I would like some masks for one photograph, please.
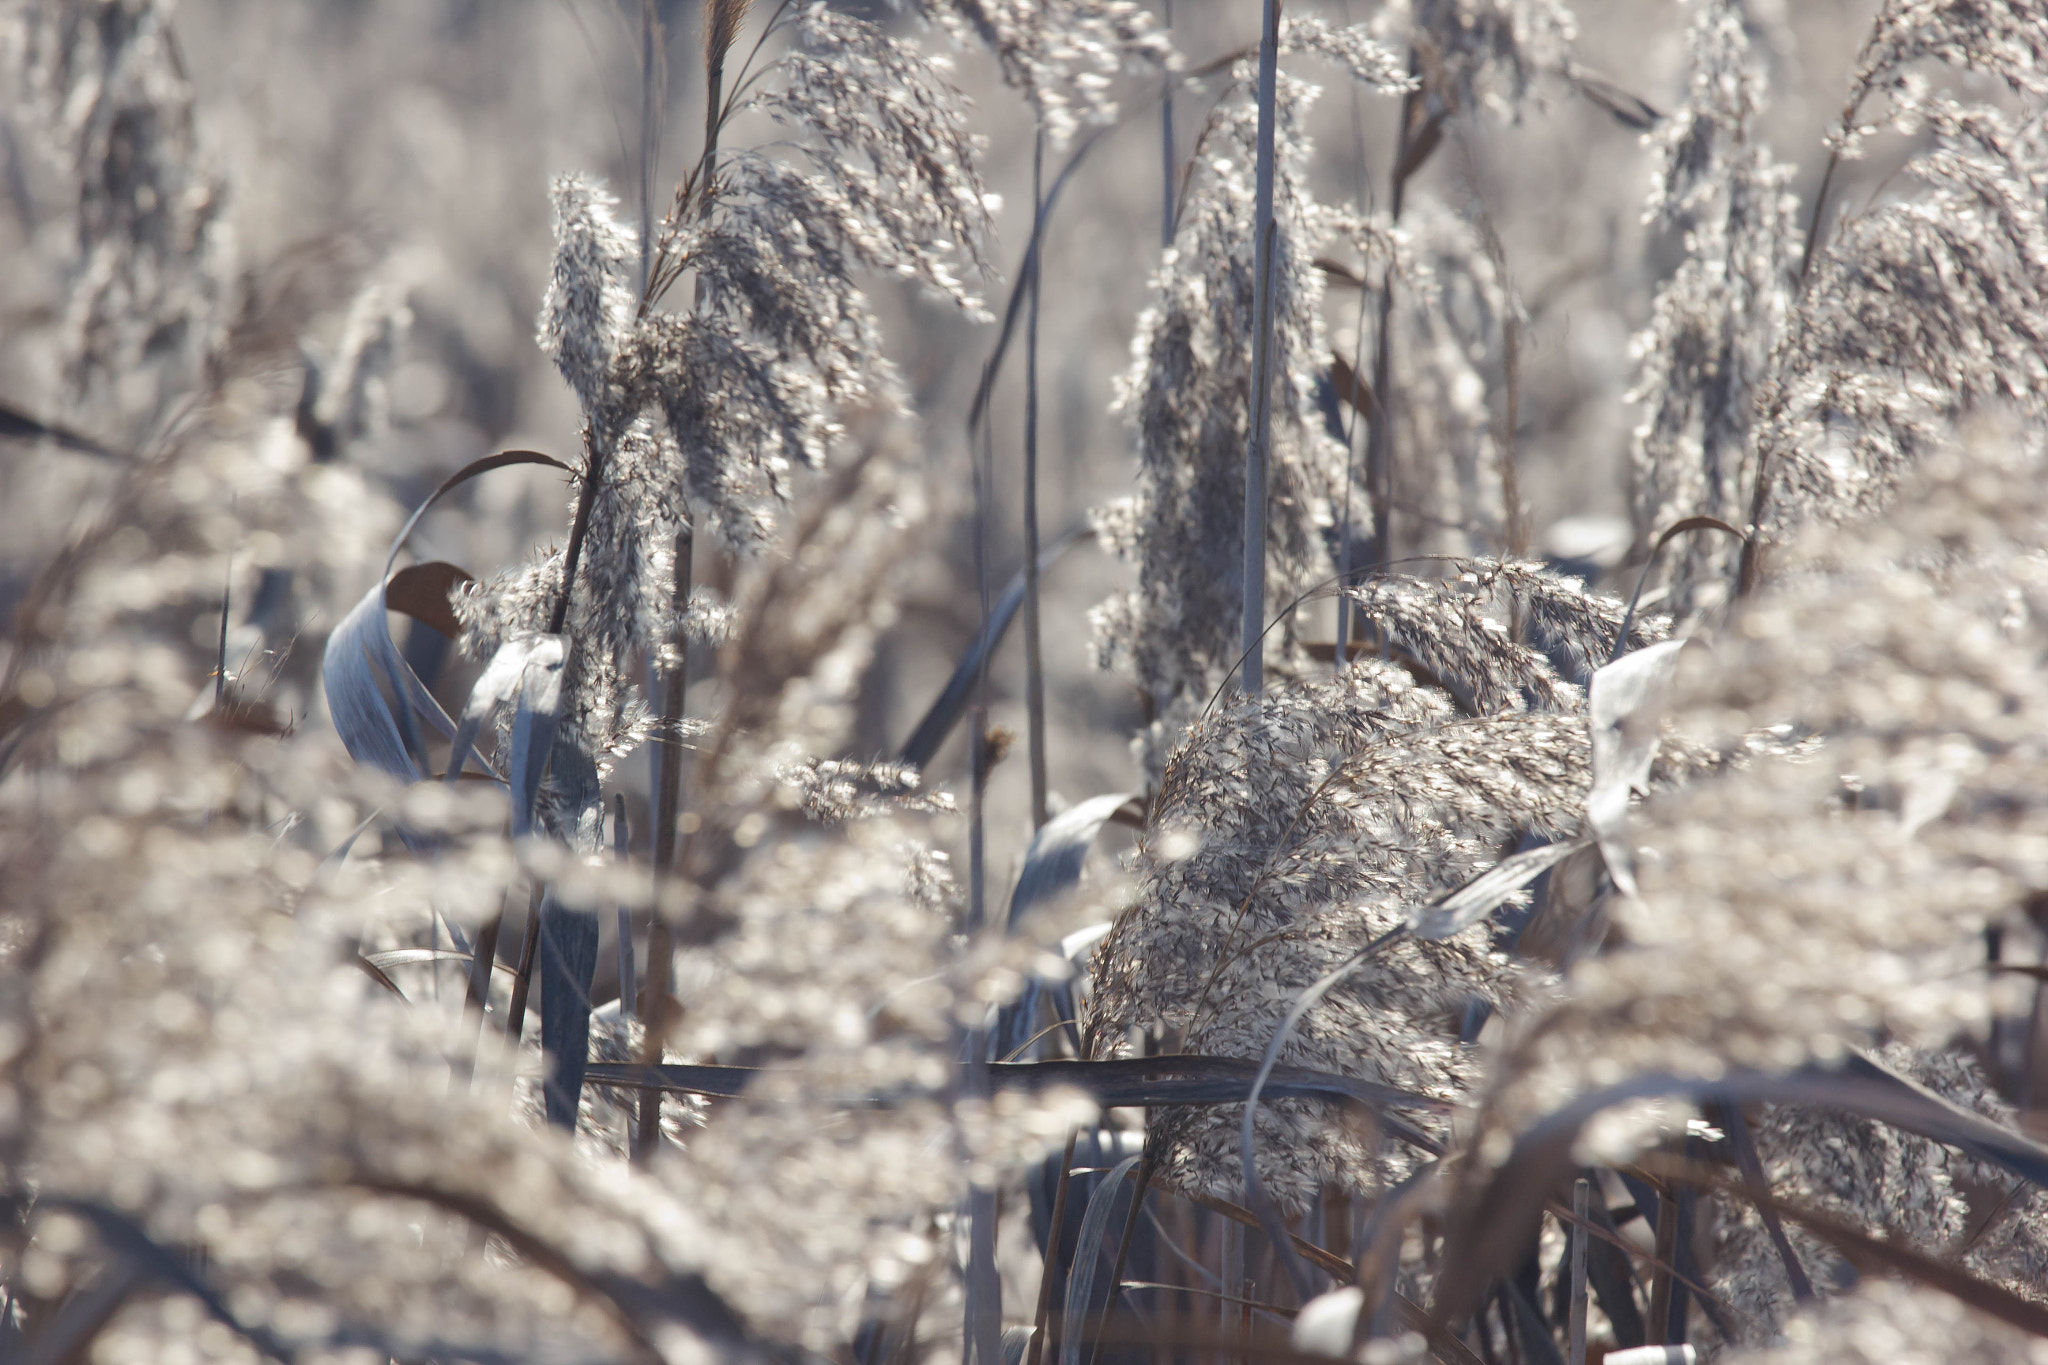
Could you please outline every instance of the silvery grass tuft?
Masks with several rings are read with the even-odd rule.
[[[1147,767],[1157,767],[1170,743],[1238,662],[1243,572],[1240,561],[1245,499],[1243,461],[1251,413],[1255,256],[1251,220],[1257,117],[1249,60],[1231,72],[1231,86],[1198,141],[1175,237],[1153,281],[1155,300],[1139,320],[1131,370],[1120,386],[1119,403],[1138,432],[1140,492],[1099,512],[1096,529],[1109,549],[1139,564],[1139,588],[1102,604],[1093,615],[1100,658],[1135,673],[1151,722],[1141,742]],[[1307,185],[1310,145],[1299,123],[1315,88],[1283,76],[1277,98],[1281,154],[1274,189],[1272,424],[1266,484],[1266,609],[1270,613],[1328,574],[1333,560],[1326,539],[1349,477],[1343,452],[1329,437],[1317,406],[1313,376],[1326,350],[1322,317],[1323,279],[1313,260],[1316,247],[1332,230],[1331,213],[1315,201]],[[1339,34],[1322,25],[1290,25],[1281,42],[1342,62],[1356,78],[1395,91],[1409,84],[1392,55],[1359,32]],[[1282,627],[1281,649],[1291,640],[1291,622]]]
[[[662,224],[645,293],[632,293],[639,244],[603,188],[580,176],[561,176],[552,188],[557,248],[537,332],[541,347],[576,393],[583,412],[583,464],[570,542],[582,550],[566,585],[567,545],[483,585],[460,604],[471,649],[486,657],[509,637],[558,625],[576,640],[565,681],[570,732],[593,757],[624,753],[645,731],[628,679],[634,658],[662,658],[678,637],[716,638],[717,604],[674,601],[677,538],[701,518],[739,552],[755,552],[772,538],[772,508],[790,497],[793,472],[821,467],[847,416],[874,418],[899,410],[902,400],[857,273],[902,276],[974,312],[980,303],[957,269],[980,272],[988,209],[969,136],[951,94],[915,52],[862,22],[810,7],[792,22],[800,44],[739,109],[763,112],[802,138],[790,152],[729,150],[684,188]],[[662,300],[684,278],[694,279],[696,307],[666,312]]]
[[[1634,448],[1636,525],[1645,543],[1685,517],[1703,515],[1743,523],[1756,474],[1751,433],[1756,392],[1792,304],[1798,209],[1787,188],[1792,168],[1776,163],[1757,126],[1766,96],[1761,62],[1749,47],[1747,8],[1738,2],[1696,6],[1692,23],[1688,99],[1652,137],[1662,162],[1646,211],[1649,222],[1685,236],[1687,257],[1659,290],[1650,327],[1636,342],[1642,360],[1637,394],[1646,411]],[[1695,535],[1665,554],[1657,582],[1681,585],[1675,607],[1682,617],[1726,602],[1740,548],[1724,536]]]
[[[995,54],[1004,80],[1032,103],[1056,149],[1064,147],[1082,126],[1113,123],[1119,110],[1108,92],[1114,78],[1131,64],[1168,66],[1174,57],[1171,41],[1148,10],[1130,0],[928,0],[933,17],[958,40],[976,39]]]
[[[224,210],[225,187],[206,163],[194,130],[194,94],[183,76],[168,5],[108,0],[68,6],[31,6],[21,24],[18,77],[33,94],[31,107],[51,150],[68,161],[75,177],[75,240],[65,317],[64,376],[72,401],[87,409],[125,409],[154,420],[191,387],[228,326],[230,238]]]

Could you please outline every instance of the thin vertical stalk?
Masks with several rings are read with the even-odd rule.
[[[676,544],[672,599],[676,622],[671,642],[676,662],[665,679],[652,845],[654,900],[640,1014],[645,1026],[640,1061],[659,1064],[670,1020],[668,1008],[672,980],[674,935],[663,895],[674,875],[677,825],[681,814],[681,721],[685,711],[687,686],[687,633],[682,623],[693,587],[694,528],[685,502]],[[694,181],[699,190],[698,213],[708,218],[713,202],[711,190],[722,123],[723,66],[747,10],[742,0],[713,0],[706,10],[703,38],[706,97],[703,145]],[[660,1141],[661,1092],[643,1091],[632,1155],[634,1163],[648,1164]],[[699,276],[695,304],[700,310],[707,305],[706,282]]]
[[[1272,275],[1276,228],[1274,217],[1275,142],[1278,31],[1281,0],[1265,0],[1259,63],[1257,157],[1254,226],[1254,327],[1249,424],[1246,447],[1243,537],[1243,580],[1241,685],[1245,694],[1254,696],[1261,692],[1265,591],[1267,467],[1271,439]]]
[[[1038,477],[1039,386],[1038,379],[1038,326],[1042,277],[1043,233],[1034,232],[1030,253],[1025,352],[1025,389],[1023,520],[1025,544],[1024,642],[1026,659],[1027,736],[1031,790],[1033,828],[1042,827],[1048,818],[1044,686],[1040,605]],[[1032,191],[1035,221],[1042,204],[1042,176],[1045,136],[1042,123],[1036,131],[1032,164]]]
[[[497,950],[505,917],[502,897],[500,907],[483,925],[474,941],[466,994],[464,1018],[474,1017],[478,1032],[476,1048],[465,1056],[458,1051],[454,1074],[457,1087],[467,1086],[473,1078],[475,1065],[488,1035],[488,1003]]]
[[[1365,284],[1361,279],[1354,328],[1354,342],[1351,360],[1353,392],[1345,397],[1349,413],[1343,432],[1345,455],[1344,492],[1338,542],[1337,568],[1341,587],[1352,583],[1353,493],[1358,455],[1357,438],[1360,416],[1355,378],[1362,372],[1368,299]],[[1355,192],[1360,208],[1370,207],[1371,185],[1367,169],[1362,107],[1358,82],[1346,82],[1353,144]],[[1352,627],[1357,610],[1340,591],[1336,604],[1334,670],[1340,678],[1349,668]],[[1342,0],[1340,7],[1342,22],[1348,27],[1352,21],[1349,0]]]
[[[531,889],[530,898],[521,950],[503,1030],[516,1055],[521,1038],[540,932],[542,896],[541,886],[537,882]]]
[[[1219,1345],[1234,1338],[1235,1315],[1229,1296],[1240,1292],[1244,1277],[1245,1253],[1245,1228],[1233,1220],[1225,1219],[1219,1223],[1219,1286],[1224,1296],[1219,1303]],[[1219,1358],[1225,1361],[1231,1359],[1227,1354]]]
[[[1053,1288],[1060,1271],[1060,1249],[1066,1209],[1072,1181],[1071,1176],[1079,1129],[1070,1130],[1063,1154],[1050,1215],[1050,1228],[1034,1315],[1034,1331],[1025,1365],[1042,1365]]]
[[[1571,1240],[1567,1365],[1586,1365],[1587,1273],[1587,1233],[1590,1187],[1585,1176],[1575,1180],[1573,1199],[1574,1224],[1569,1231]]]
[[[638,172],[639,208],[639,273],[635,295],[644,299],[652,266],[654,227],[653,183],[659,157],[660,114],[665,101],[665,42],[656,0],[643,0],[641,34],[641,87]]]
[[[1175,128],[1175,107],[1174,94],[1176,77],[1168,72],[1161,108],[1163,191],[1162,196],[1162,247],[1170,247],[1175,234],[1178,179]],[[1163,23],[1169,31],[1175,22],[1173,0],[1164,0]]]
[[[1667,1188],[1660,1188],[1656,1202],[1655,1250],[1656,1260],[1652,1278],[1648,1330],[1648,1345],[1663,1345],[1670,1342],[1669,1323],[1674,1296],[1672,1269],[1676,1260],[1678,1245],[1678,1204],[1675,1194]]]
[[[1367,483],[1372,502],[1375,567],[1389,564],[1392,554],[1390,542],[1393,438],[1390,415],[1392,291],[1394,282],[1390,271],[1383,286],[1379,302],[1372,383],[1373,412],[1368,427],[1367,454]],[[1389,221],[1398,225],[1404,205],[1406,183],[1421,162],[1416,152],[1415,125],[1423,105],[1420,92],[1411,90],[1403,98],[1394,163],[1390,178]],[[1411,52],[1410,73],[1417,73],[1420,61]]]
[[[616,909],[617,952],[619,976],[619,1015],[622,1023],[633,1018],[635,1001],[635,961],[630,910],[622,902]],[[629,832],[624,795],[615,795],[613,823],[615,865],[623,868],[629,857]]]
[[[975,1185],[968,1193],[969,1246],[963,1328],[971,1365],[1002,1365],[1000,1281],[996,1264],[996,1214],[994,1190]],[[987,891],[985,793],[989,766],[986,652],[977,670],[974,701],[970,710],[969,907],[967,933],[970,941],[987,927]],[[973,474],[976,580],[983,634],[987,632],[992,608],[988,568],[989,492],[992,470],[992,432],[984,425],[979,450],[970,446]],[[986,1098],[991,1092],[985,1029],[965,1029],[961,1089],[968,1096]]]

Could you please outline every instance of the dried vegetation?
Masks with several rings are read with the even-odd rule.
[[[1606,8],[1671,56],[1617,80],[1595,69],[1596,25],[1548,0],[1148,7],[1122,0],[927,0],[900,13],[796,1],[592,6],[323,4],[249,14],[225,0],[5,0],[0,6],[0,170],[9,210],[0,402],[0,1360],[835,1361],[856,1365],[1298,1358],[1570,1363],[1650,1346],[1756,1362],[2034,1359],[2048,1345],[2048,170],[2048,11],[2035,0],[1888,0],[1822,21],[1749,0]],[[404,177],[470,105],[527,118],[449,75],[317,80],[308,51],[482,54],[551,32],[624,81],[589,89],[552,50],[531,143],[605,171],[538,165],[526,142],[440,141],[503,225]],[[401,130],[290,168],[216,79],[243,22],[294,34],[279,127],[363,128],[362,98]],[[1084,586],[1046,577],[1077,533],[1040,542],[1039,403],[1056,384],[1072,456],[1107,411],[1119,450],[1059,495],[1110,554]],[[1517,220],[1537,128],[1566,119],[1615,150],[1560,236]],[[1078,367],[1040,386],[1040,319],[1070,314]],[[1102,795],[1069,803],[1047,788],[1047,742],[1079,760]],[[333,222],[279,208],[266,173],[332,197]],[[413,211],[462,224],[462,252],[405,237]],[[1828,128],[1771,106],[1786,84],[1842,111]],[[1024,534],[1011,532],[1011,419],[1024,433]],[[892,760],[902,691],[939,697]],[[1057,672],[1064,638],[1091,637],[1094,679]],[[1605,547],[1569,510],[1627,509]],[[1117,183],[1150,166],[1141,231]],[[1118,252],[1065,266],[1066,232]],[[991,192],[1030,162],[1024,209]],[[1021,615],[1027,678],[998,646]]]

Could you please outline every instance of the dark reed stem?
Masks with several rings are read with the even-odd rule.
[[[1261,638],[1264,630],[1267,472],[1271,433],[1272,274],[1276,229],[1273,204],[1274,195],[1277,64],[1280,0],[1265,0],[1259,63],[1257,158],[1254,223],[1254,327],[1250,409],[1245,461],[1241,630],[1246,653],[1240,676],[1243,693],[1256,696],[1263,685]]]
[[[1038,327],[1042,277],[1043,235],[1035,232],[1030,251],[1025,350],[1025,399],[1023,515],[1025,562],[1024,642],[1026,661],[1027,734],[1033,828],[1043,826],[1048,818],[1044,683],[1040,605],[1038,436],[1039,426]],[[1035,134],[1032,167],[1032,190],[1035,220],[1042,193],[1045,134],[1042,125]]]
[[[1161,103],[1162,161],[1163,184],[1161,244],[1163,248],[1171,246],[1176,230],[1177,182],[1178,178],[1176,157],[1174,83],[1170,74]],[[1170,31],[1174,21],[1173,0],[1164,0],[1163,25]]]
[[[1390,562],[1393,438],[1390,410],[1393,281],[1390,274],[1384,283],[1379,302],[1372,383],[1373,411],[1368,427],[1366,464],[1368,489],[1372,502],[1375,565],[1383,566]],[[1412,90],[1403,97],[1388,204],[1390,221],[1398,226],[1403,211],[1406,184],[1422,160],[1417,155],[1416,125],[1424,100],[1419,90]],[[1411,52],[1410,73],[1416,74],[1420,67],[1419,57]]]
[[[994,1190],[976,1186],[968,1195],[969,1247],[963,1327],[972,1365],[1002,1365],[1000,1283],[996,1262],[996,1212]],[[982,656],[976,677],[975,699],[970,711],[970,791],[969,836],[970,868],[968,938],[977,937],[987,926],[986,786],[989,766],[986,654]],[[973,476],[976,581],[983,632],[987,629],[992,609],[988,561],[993,443],[992,430],[984,424],[978,449],[970,447]],[[983,1098],[991,1093],[985,1029],[965,1029],[962,1087],[966,1094]]]
[[[558,635],[562,633],[598,487],[601,481],[609,442],[596,442],[590,423],[585,422],[582,437],[585,459],[577,505],[565,554],[561,579],[549,622],[548,633]]]
[[[683,751],[680,732],[687,691],[687,634],[681,623],[692,588],[693,529],[686,524],[676,537],[673,599],[678,620],[671,640],[675,664],[664,673],[660,731],[655,740],[657,764],[650,849],[653,866],[654,902],[638,1013],[646,1026],[641,1061],[655,1064],[661,1060],[662,1038],[669,1024],[667,1005],[671,988],[674,930],[664,901],[674,874],[677,826],[681,811]],[[659,1142],[661,1097],[657,1091],[643,1093],[632,1157],[643,1164],[650,1159]]]
[[[1060,1248],[1066,1208],[1072,1181],[1071,1174],[1079,1129],[1070,1131],[1064,1150],[1049,1221],[1049,1232],[1034,1315],[1034,1329],[1026,1365],[1042,1365],[1053,1287],[1060,1270]]]
[[[1576,1222],[1569,1232],[1571,1243],[1567,1365],[1586,1365],[1587,1275],[1587,1238],[1585,1227],[1588,1220],[1590,1186],[1585,1176],[1574,1181],[1573,1210]]]
[[[617,954],[619,977],[619,1015],[622,1023],[632,1018],[635,1011],[635,988],[636,968],[630,911],[624,903],[616,907]],[[614,800],[613,827],[615,865],[623,867],[628,860],[629,832],[624,794],[616,794]]]
[[[1667,1186],[1659,1186],[1656,1205],[1655,1248],[1656,1263],[1652,1275],[1648,1332],[1650,1345],[1663,1345],[1670,1342],[1669,1323],[1674,1296],[1673,1268],[1677,1252],[1678,1204],[1676,1194]]]
[[[676,543],[672,601],[677,620],[671,643],[676,662],[664,679],[652,842],[654,899],[640,1013],[645,1025],[640,1060],[655,1064],[661,1060],[665,1035],[672,1022],[667,1008],[672,984],[674,933],[665,894],[675,874],[677,824],[681,813],[681,772],[683,759],[680,728],[687,702],[687,633],[682,624],[693,587],[694,529],[685,503]],[[717,0],[707,13],[704,60],[707,85],[704,144],[694,180],[699,189],[699,212],[708,218],[713,200],[711,189],[724,113],[721,104],[725,61],[745,8],[729,0]],[[657,1091],[642,1094],[632,1156],[635,1163],[647,1164],[659,1146],[661,1098]],[[696,305],[701,309],[707,302],[701,278]]]
[[[532,888],[521,949],[504,1026],[505,1035],[516,1053],[523,1031],[523,1025],[540,936],[542,891],[537,882]]]

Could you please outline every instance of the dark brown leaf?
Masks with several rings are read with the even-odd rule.
[[[452,640],[459,638],[462,630],[449,598],[457,586],[475,581],[473,576],[456,565],[443,561],[426,561],[403,569],[392,575],[385,588],[386,608],[408,615],[438,631]]]

